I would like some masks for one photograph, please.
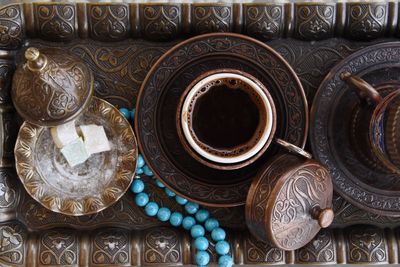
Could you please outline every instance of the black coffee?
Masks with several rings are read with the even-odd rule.
[[[200,142],[218,150],[231,150],[240,147],[234,154],[239,154],[249,149],[258,141],[261,134],[260,129],[260,120],[265,120],[265,116],[261,116],[260,112],[264,109],[261,105],[261,100],[259,96],[254,93],[252,88],[240,80],[228,79],[220,79],[210,83],[201,89],[191,112],[192,128],[195,135]],[[201,146],[209,151],[206,147]]]

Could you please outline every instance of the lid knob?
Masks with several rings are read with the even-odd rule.
[[[37,48],[33,47],[29,47],[25,52],[25,57],[27,60],[27,65],[30,71],[39,71],[43,69],[46,66],[47,62],[47,58],[42,54],[40,52]]]
[[[334,217],[334,213],[332,209],[330,208],[321,209],[320,207],[317,207],[313,209],[312,213],[312,217],[317,220],[320,227],[322,228],[326,228],[332,224]]]

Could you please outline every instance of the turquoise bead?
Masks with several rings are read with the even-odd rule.
[[[201,237],[197,237],[194,242],[195,248],[198,250],[203,250],[203,251],[207,250],[208,246],[209,246],[209,242],[208,242],[207,238],[203,237],[205,236],[199,236]]]
[[[204,266],[208,265],[208,264],[210,260],[210,255],[205,251],[197,251],[196,256],[196,264],[199,266]]]
[[[183,215],[179,212],[173,212],[170,217],[170,221],[169,219],[171,225],[177,227],[181,225],[183,220]]]
[[[189,202],[185,205],[185,208],[186,212],[190,214],[194,214],[198,211],[199,207],[199,205],[197,203]]]
[[[227,255],[222,255],[224,256],[220,256],[218,260],[219,267],[232,267],[233,265],[233,260],[231,256]]]
[[[137,194],[135,198],[135,200],[136,204],[140,207],[144,207],[149,201],[149,197],[147,193],[142,193],[144,192]]]
[[[188,201],[188,200],[182,197],[178,196],[176,196],[175,199],[177,203],[181,205],[185,205]]]
[[[201,237],[199,236],[204,236],[205,232],[204,228],[203,227],[203,226],[197,224],[195,225],[190,229],[191,233],[191,236],[194,238]]]
[[[153,173],[147,165],[146,164],[143,168],[144,174],[147,176],[152,177],[153,175]]]
[[[131,186],[131,191],[134,193],[141,193],[144,189],[144,185],[143,181],[139,179],[135,179]]]
[[[145,207],[145,211],[146,215],[153,217],[154,216],[158,213],[159,207],[157,203],[153,202],[149,202]]]
[[[142,168],[137,168],[136,170],[136,174],[139,175],[143,174],[144,172]]]
[[[183,219],[182,224],[183,228],[186,230],[190,230],[196,223],[196,222],[194,218],[190,216],[187,216]]]
[[[137,168],[142,168],[145,164],[145,162],[143,156],[140,154],[139,153],[137,160]]]
[[[209,217],[209,212],[206,210],[203,209],[199,210],[195,215],[195,219],[196,217],[197,221],[202,223],[206,221]]]
[[[216,228],[211,232],[211,236],[213,240],[217,242],[220,241],[221,241],[225,239],[226,235],[225,231],[221,228]]]
[[[173,197],[177,195],[174,193],[174,192],[167,188],[165,188],[165,193],[166,193],[168,197]]]
[[[161,181],[157,180],[156,181],[156,185],[160,188],[165,188],[165,186]]]
[[[215,246],[215,251],[216,249],[217,254],[221,255],[225,255],[228,254],[230,248],[228,242],[224,241],[218,241]]]
[[[134,110],[130,111],[130,115],[133,120],[135,116],[135,111],[137,110],[133,109]]]
[[[219,227],[219,223],[218,220],[217,220],[213,218],[208,218],[210,219],[207,219],[205,223],[205,227],[208,232],[212,232],[214,229]]]
[[[129,120],[131,118],[131,114],[129,110],[125,108],[120,108],[119,110],[123,115],[125,118]]]
[[[158,210],[157,217],[160,221],[165,222],[169,220],[171,215],[171,211],[167,208],[163,207]]]

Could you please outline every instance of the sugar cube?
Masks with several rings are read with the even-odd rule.
[[[78,139],[79,137],[75,127],[75,122],[71,121],[56,127],[52,127],[50,131],[54,142],[57,147],[61,149],[62,148],[72,142]]]
[[[90,125],[83,125],[79,126],[80,132],[82,134],[84,142],[86,149],[90,155],[97,153],[108,151],[111,149],[110,146],[108,139],[104,130],[103,126],[100,126],[92,124]]]
[[[61,152],[67,161],[70,166],[73,167],[77,165],[85,162],[90,156],[86,149],[85,145],[81,137],[76,140],[61,148]]]

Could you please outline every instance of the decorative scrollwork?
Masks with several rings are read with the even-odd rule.
[[[243,250],[245,254],[244,257],[244,264],[260,264],[264,263],[273,264],[285,264],[285,254],[283,250],[273,247],[267,243],[261,242],[248,233],[245,235],[244,244]]]
[[[180,24],[180,19],[181,5],[142,5],[141,9],[142,11],[142,15],[141,19],[142,23],[142,32],[144,36],[152,40],[169,40],[174,38],[179,34]]]
[[[298,4],[295,11],[296,17],[296,26],[295,33],[299,38],[309,40],[318,40],[326,38],[332,37],[334,32],[335,16],[335,4],[317,4],[313,5],[307,4],[304,5]]]
[[[55,4],[34,4],[35,8],[35,12],[37,27],[37,31],[43,39],[64,41],[68,40],[72,40],[75,36],[76,8],[74,4],[66,4],[59,3]]]
[[[244,6],[244,19],[245,29],[246,33],[254,37],[260,39],[267,40],[279,38],[283,33],[284,4],[276,4],[260,5],[250,4]]]
[[[5,103],[9,103],[11,102],[11,98],[10,94],[12,77],[14,70],[14,64],[11,62],[7,60],[0,60],[0,103],[5,104]]]
[[[128,232],[122,230],[116,229],[108,229],[110,230],[101,231],[96,234],[93,238],[92,250],[92,263],[95,265],[125,264],[129,263],[130,257],[129,241],[129,237]]]
[[[383,36],[386,30],[387,23],[388,9],[388,5],[385,3],[347,3],[349,12],[348,16],[347,35],[352,38],[357,39],[365,40],[366,39],[374,39]]]
[[[206,33],[211,32],[230,32],[232,29],[232,5],[218,5],[214,6],[208,5],[193,5],[192,16],[192,21],[193,31],[198,34]]]
[[[172,265],[178,263],[182,261],[181,249],[181,240],[180,236],[183,236],[170,228],[162,227],[158,228],[153,228],[149,230],[145,233],[144,240],[144,252],[143,259],[146,264],[168,264]]]
[[[116,41],[125,39],[128,36],[130,27],[129,24],[129,10],[128,5],[124,4],[110,4],[104,5],[90,4],[89,7],[89,20],[90,34],[93,39],[104,41]]]
[[[77,264],[78,260],[78,256],[79,246],[78,239],[76,235],[73,231],[64,230],[62,231],[52,231],[44,232],[40,238],[39,245],[39,257],[41,264],[46,265],[72,265]]]
[[[17,178],[15,173],[13,169],[8,169],[2,168],[4,169],[0,169],[0,210],[7,210],[15,207],[17,203],[18,194],[17,187],[15,180]]]
[[[23,29],[21,5],[11,5],[3,7],[0,11],[0,48],[16,49],[22,45],[23,37]]]
[[[296,262],[301,263],[323,263],[336,264],[336,252],[335,239],[332,230],[322,229],[316,236],[313,240],[304,247],[296,251]]]
[[[24,243],[26,239],[26,234],[19,224],[9,224],[7,225],[0,225],[0,263],[4,263],[4,264],[13,266],[17,265],[21,265],[24,263],[25,249],[25,245]]]
[[[372,263],[376,262],[383,263],[388,263],[388,246],[385,237],[384,230],[379,228],[368,226],[362,227],[352,227],[346,230],[347,251],[348,263]]]

